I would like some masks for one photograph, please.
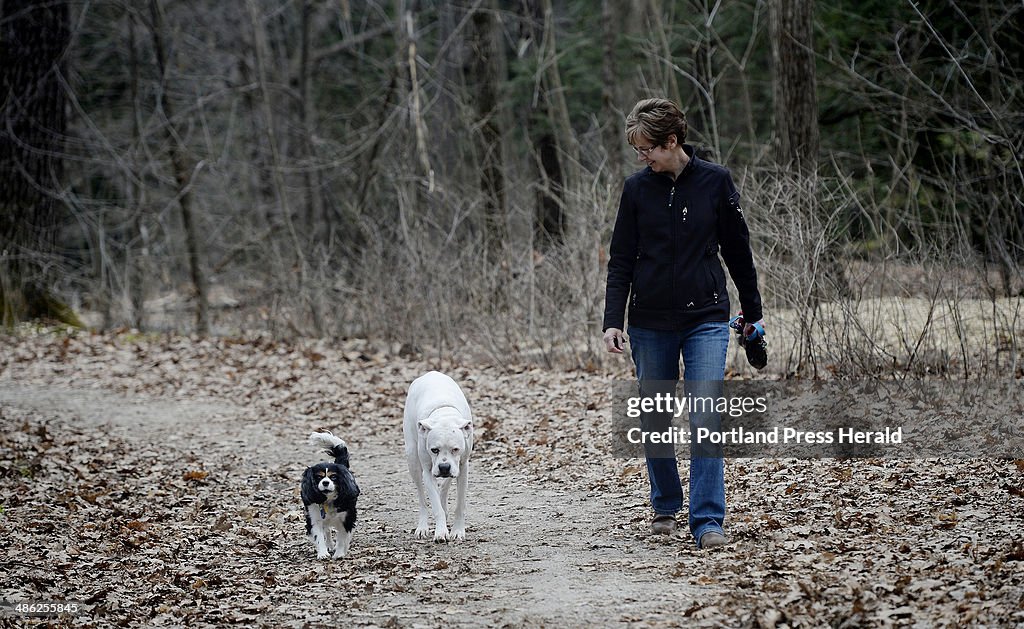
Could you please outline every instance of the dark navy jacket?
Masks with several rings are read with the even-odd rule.
[[[603,328],[624,328],[624,315],[628,299],[630,326],[662,330],[681,330],[700,323],[729,320],[730,309],[724,273],[718,258],[720,252],[736,285],[745,319],[752,322],[762,319],[761,301],[749,241],[749,234],[739,203],[739,196],[727,168],[697,158],[691,145],[683,145],[690,161],[676,180],[647,168],[632,175],[625,182],[610,247]]]

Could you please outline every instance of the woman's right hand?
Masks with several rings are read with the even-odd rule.
[[[611,353],[622,354],[625,343],[625,337],[623,332],[621,329],[613,328],[608,328],[604,333],[603,338],[607,351]]]

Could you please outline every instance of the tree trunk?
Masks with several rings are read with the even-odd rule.
[[[814,223],[822,230],[821,237],[830,238],[830,222],[823,212],[817,189],[817,161],[819,144],[813,28],[814,0],[770,0],[768,4],[772,54],[775,133],[773,145],[780,184],[789,189],[790,198],[801,199],[801,206],[793,210],[817,216]],[[814,313],[822,301],[850,295],[849,287],[836,249],[830,248],[821,254],[820,260],[808,259],[806,267],[821,274],[810,286],[806,311]],[[813,346],[814,340],[808,336],[804,341],[809,349]],[[794,256],[808,256],[808,251],[794,252]],[[807,326],[804,331],[809,335],[811,327]]]
[[[489,256],[497,253],[497,245],[507,240],[506,223],[507,219],[506,196],[502,150],[504,142],[501,126],[496,119],[499,114],[499,84],[505,80],[506,74],[500,47],[500,38],[493,0],[487,0],[481,10],[474,11],[471,17],[470,36],[466,39],[469,50],[466,80],[467,91],[471,95],[477,117],[474,126],[480,129],[478,145],[482,155],[480,174],[480,184],[484,199],[484,219],[486,244]]]
[[[196,319],[196,332],[201,335],[209,334],[209,309],[207,280],[203,269],[199,251],[199,238],[194,216],[191,188],[193,174],[190,170],[181,140],[174,128],[174,104],[169,96],[167,87],[168,69],[166,46],[164,35],[164,14],[159,0],[151,0],[150,5],[152,24],[152,34],[161,84],[159,91],[164,127],[168,137],[168,149],[171,159],[173,172],[178,189],[178,199],[185,235],[190,274],[197,302]]]
[[[145,310],[145,262],[148,257],[148,235],[143,218],[146,201],[146,192],[145,187],[136,183],[134,173],[129,173],[126,184],[132,216],[131,226],[132,234],[131,244],[127,248],[129,275],[130,310],[129,319],[133,328],[142,331],[146,327]],[[140,125],[139,78],[140,74],[139,59],[135,35],[136,13],[130,10],[128,16],[129,52],[129,87],[131,99],[132,123],[132,145],[139,146],[142,141],[142,131]]]
[[[323,323],[317,298],[311,292],[307,276],[308,265],[304,251],[304,245],[297,233],[281,167],[282,161],[268,86],[266,64],[269,48],[260,14],[254,0],[245,0],[248,10],[253,31],[253,49],[257,83],[261,97],[261,108],[264,120],[266,137],[271,157],[270,180],[272,181],[276,200],[296,257],[295,266],[298,274],[296,292],[300,298],[307,297],[310,314],[315,331],[320,336],[323,332]]]
[[[538,196],[534,229],[535,248],[544,249],[564,243],[566,230],[565,203],[566,179],[566,164],[579,162],[579,145],[572,131],[557,61],[554,15],[550,0],[526,0],[523,4],[526,13],[524,22],[528,31],[527,36],[536,46],[539,66],[547,69],[542,73],[543,97],[543,112],[549,120],[538,126],[531,117],[531,126],[535,132],[532,136],[542,185],[538,189]]]
[[[421,179],[425,182],[428,194],[433,194],[435,187],[435,173],[429,156],[427,126],[423,111],[422,89],[419,74],[417,56],[417,50],[419,34],[416,29],[416,12],[414,2],[402,13],[405,29],[405,38],[403,42],[407,53],[406,67],[409,77],[409,95],[410,121],[412,125],[415,139],[415,148],[419,163]]]
[[[82,326],[72,311],[53,296],[51,290],[57,260],[56,245],[59,206],[57,202],[63,173],[63,145],[66,127],[66,95],[61,82],[66,50],[70,42],[68,5],[60,0],[44,3],[21,0],[4,0],[0,5],[0,321],[5,327],[31,318],[54,318],[70,324]]]
[[[538,214],[535,225],[535,246],[541,250],[564,242],[566,227],[564,208],[564,177],[557,143],[551,133],[545,133],[534,143],[538,156],[542,178],[542,184],[538,189],[539,200],[538,207]]]
[[[316,121],[316,113],[312,87],[312,75],[315,63],[310,57],[311,43],[310,23],[314,8],[314,0],[303,0],[301,8],[301,45],[299,76],[300,112],[303,141],[306,151],[307,164],[304,170],[304,184],[306,188],[306,233],[314,235],[321,231],[317,228],[323,222],[322,233],[330,234],[330,216],[324,213],[323,197],[321,191],[323,186],[321,172],[318,166],[318,153],[314,136]]]
[[[714,48],[711,41],[711,33],[706,31],[698,34],[692,45],[692,49],[694,68],[694,79],[709,97],[704,97],[699,93],[702,89],[692,90],[697,97],[691,106],[680,103],[685,109],[689,120],[699,119],[698,128],[708,144],[711,152],[718,153],[719,145],[717,123],[714,110],[716,103],[715,93],[716,89],[713,65]],[[713,159],[721,160],[723,156],[715,154]],[[696,145],[695,139],[689,139],[690,143]],[[692,125],[690,136],[697,135],[692,132]],[[691,112],[697,113],[691,117]]]
[[[461,17],[466,10],[460,2],[441,2],[437,9],[436,29],[437,33],[436,46],[437,53],[431,73],[439,88],[431,96],[432,101],[430,127],[432,150],[437,159],[435,165],[439,179],[446,182],[460,176],[458,172],[464,147],[460,145],[461,128],[459,95],[465,87],[463,80],[474,82],[473,69],[486,62],[486,58],[477,57],[479,43],[472,41],[480,36],[474,31],[480,11],[470,9],[471,14],[466,16],[468,27],[461,25]],[[472,86],[468,93],[474,94]],[[487,0],[480,0],[483,5]]]
[[[652,43],[657,43],[660,55],[669,62],[673,62],[672,51],[667,35],[668,29],[662,15],[664,8],[661,0],[649,0],[649,11],[650,27],[649,34]],[[669,64],[663,63],[657,65],[664,73],[660,82],[664,91],[664,97],[673,100],[682,107],[681,96],[674,70]]]
[[[814,0],[769,0],[770,37],[772,48],[773,84],[775,131],[775,155],[779,166],[793,168],[804,175],[816,172],[819,143],[813,29]]]
[[[614,177],[618,176],[622,153],[622,128],[617,111],[619,103],[616,92],[617,82],[616,43],[621,27],[616,8],[619,3],[614,0],[602,0],[602,17],[603,45],[601,70],[602,84],[601,98],[602,132],[602,140],[606,154],[608,173]]]
[[[556,130],[556,137],[560,151],[570,163],[578,163],[580,158],[580,146],[572,127],[567,101],[565,95],[566,89],[562,82],[558,61],[555,16],[551,0],[542,0],[544,23],[544,50],[547,57],[544,61],[547,68],[545,76],[546,82],[546,95],[549,100],[549,109],[551,120]]]

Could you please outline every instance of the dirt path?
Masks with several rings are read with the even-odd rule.
[[[350,558],[339,563],[317,562],[303,535],[297,481],[304,466],[316,459],[298,427],[294,432],[277,423],[254,421],[244,409],[228,401],[204,402],[138,398],[103,390],[28,386],[0,380],[0,408],[4,414],[37,417],[58,442],[60,426],[83,436],[110,439],[126,451],[117,453],[123,461],[151,460],[157,480],[199,468],[210,473],[203,482],[189,485],[195,496],[181,495],[177,509],[150,511],[130,521],[146,521],[152,538],[146,544],[178,549],[171,560],[150,556],[148,566],[185,574],[185,596],[176,605],[163,603],[160,588],[138,587],[119,570],[94,570],[100,559],[70,532],[66,541],[80,553],[70,561],[67,592],[48,592],[76,600],[90,599],[100,617],[117,618],[126,608],[116,600],[152,601],[130,613],[153,624],[176,624],[182,621],[219,623],[250,618],[268,626],[298,626],[339,621],[360,626],[580,626],[598,622],[604,626],[629,623],[674,624],[701,593],[701,587],[677,582],[666,588],[664,577],[679,567],[675,553],[657,553],[663,544],[686,545],[690,541],[649,539],[622,521],[635,496],[582,495],[530,483],[512,473],[491,469],[479,456],[472,465],[467,540],[463,544],[440,545],[412,540],[416,503],[395,428],[395,440],[350,442],[354,472],[361,488],[359,521]],[[232,553],[253,537],[267,541],[261,553]],[[4,578],[4,594],[12,599],[40,594],[15,587]],[[69,514],[70,523],[91,517],[87,510]],[[133,475],[131,487],[143,487]],[[239,511],[248,516],[223,518]],[[137,460],[131,449],[145,454]]]
[[[610,457],[607,442],[617,375],[508,366],[441,365],[377,351],[362,341],[243,339],[28,332],[0,338],[0,598],[12,601],[83,601],[81,618],[60,618],[50,626],[339,626],[429,627],[736,626],[1020,626],[1024,621],[1024,460],[968,459],[730,459],[726,464],[729,545],[711,552],[697,551],[685,534],[669,539],[648,534],[644,462]],[[438,366],[464,384],[480,428],[472,469],[467,541],[453,546],[412,540],[417,500],[402,459],[401,406],[409,381]],[[303,468],[320,457],[304,443],[310,430],[332,429],[350,443],[354,471],[363,492],[351,556],[340,562],[318,562],[305,538],[298,484]],[[25,625],[0,613],[0,627]]]

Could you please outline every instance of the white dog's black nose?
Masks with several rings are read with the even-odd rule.
[[[438,469],[440,476],[445,477],[449,477],[451,474],[451,465],[447,463],[443,463],[438,465]]]

